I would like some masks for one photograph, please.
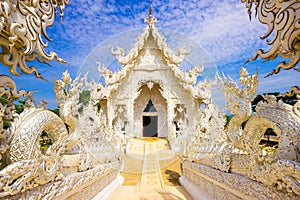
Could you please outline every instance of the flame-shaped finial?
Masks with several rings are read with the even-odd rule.
[[[151,18],[153,13],[152,6],[152,0],[150,0],[150,6],[149,11],[149,15]]]
[[[153,24],[158,20],[154,17],[153,16],[153,11],[152,4],[152,0],[150,0],[149,16],[150,17],[146,17],[144,21],[148,24],[149,28],[151,28],[155,25]]]

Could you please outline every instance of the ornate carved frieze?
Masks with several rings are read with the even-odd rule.
[[[66,199],[66,198],[75,199],[84,195],[85,199],[93,198],[96,194],[117,177],[118,173],[117,169],[120,167],[118,162],[108,164],[104,165],[100,165],[88,171],[75,173],[60,180],[54,181],[50,183],[37,187],[27,191],[25,191],[21,194],[13,196],[11,196],[11,199],[30,198],[38,199],[42,197],[42,198],[47,199],[53,199],[57,198]]]
[[[247,177],[236,174],[230,173],[225,173],[218,170],[212,168],[208,166],[197,163],[193,163],[185,161],[183,164],[183,175],[190,180],[195,184],[202,190],[206,192],[210,195],[212,199],[275,199],[297,199],[300,197],[293,193],[281,191],[273,187],[270,187],[266,185],[252,180]]]

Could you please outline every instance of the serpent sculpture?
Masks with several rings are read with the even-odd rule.
[[[237,149],[239,153],[231,153],[231,167],[236,166],[242,168],[246,165],[247,171],[246,175],[251,178],[264,184],[300,194],[299,181],[300,166],[298,165],[300,154],[300,138],[298,132],[300,129],[299,106],[299,101],[293,106],[286,104],[280,100],[278,102],[275,96],[271,95],[264,96],[264,100],[258,103],[255,113],[251,115],[251,109],[250,105],[256,94],[256,89],[258,84],[257,73],[249,77],[246,69],[241,69],[240,76],[240,82],[242,85],[242,89],[239,89],[235,83],[230,79],[228,82],[225,77],[220,83],[221,89],[224,93],[227,102],[226,106],[231,112],[234,115],[229,123],[227,131],[229,142],[233,147],[233,149]],[[270,147],[263,150],[258,146],[268,128],[273,129],[277,136],[278,140],[278,145],[276,149]],[[236,158],[244,155],[249,155],[250,160],[243,162]],[[243,129],[241,123],[248,121]]]

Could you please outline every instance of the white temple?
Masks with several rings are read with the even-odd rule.
[[[152,6],[146,20],[147,26],[127,55],[120,47],[111,50],[121,65],[121,69],[115,73],[99,63],[99,71],[104,78],[105,84],[87,81],[87,75],[72,79],[68,71],[63,72],[61,80],[54,80],[54,90],[59,108],[59,115],[46,109],[45,101],[35,106],[32,91],[17,90],[14,80],[9,76],[0,73],[0,199],[160,199],[290,199],[295,200],[300,198],[300,88],[295,86],[288,92],[278,97],[296,96],[293,106],[274,95],[263,95],[263,100],[256,104],[255,113],[251,109],[251,103],[256,95],[258,84],[258,72],[250,76],[245,68],[240,69],[239,85],[227,76],[216,76],[216,81],[196,81],[205,68],[196,66],[186,73],[179,68],[189,51],[181,47],[175,55],[154,26],[156,20],[152,15]],[[11,74],[19,75],[17,68],[27,74],[34,73],[36,77],[43,78],[36,68],[25,64],[36,59],[41,62],[56,59],[60,62],[65,62],[52,51],[49,55],[43,50],[46,46],[41,38],[46,35],[45,29],[54,23],[55,12],[59,9],[62,17],[65,5],[69,5],[69,0],[12,1],[4,0],[1,4],[0,20],[1,62],[9,68]],[[288,63],[281,63],[269,74],[278,73],[280,68],[293,69],[299,62],[299,1],[252,1],[240,0],[246,4],[250,15],[252,4],[256,6],[257,14],[260,21],[269,26],[268,36],[274,37],[269,44],[273,44],[272,50],[265,52],[259,50],[252,60],[256,59],[258,55],[268,60],[280,55],[285,58],[291,58]],[[211,91],[213,84],[218,84],[226,99],[226,106],[233,116],[227,124],[223,113],[213,102]],[[122,185],[127,176],[132,179],[131,172],[138,174],[139,179],[131,188]],[[24,97],[24,111],[18,113],[13,101]],[[178,186],[166,186],[175,169]],[[84,104],[80,98],[87,89],[91,97]],[[165,167],[171,160],[176,166],[169,170]],[[278,19],[285,24],[278,23],[273,19]],[[272,137],[266,133],[271,130]],[[288,15],[282,15],[285,11]]]
[[[100,65],[99,70],[105,78],[105,94],[98,97],[99,103],[107,115],[108,123],[115,132],[120,133],[124,133],[129,137],[142,137],[155,136],[173,141],[176,136],[176,130],[179,131],[181,126],[185,126],[195,130],[196,120],[195,116],[199,109],[199,105],[210,96],[210,92],[203,89],[203,94],[199,93],[195,87],[199,74],[204,68],[195,67],[187,73],[180,70],[180,65],[183,61],[186,54],[188,54],[188,50],[183,48],[179,49],[177,55],[170,49],[164,38],[157,30],[154,25],[155,20],[150,9],[150,16],[144,20],[149,24],[144,30],[144,32],[136,39],[136,43],[126,56],[124,50],[118,47],[112,51],[121,65],[121,70],[115,73]]]

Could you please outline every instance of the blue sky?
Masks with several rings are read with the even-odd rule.
[[[143,19],[148,16],[149,4],[149,0],[121,0],[117,1],[87,0],[71,0],[69,5],[66,8],[62,23],[59,22],[59,16],[57,16],[55,24],[47,30],[49,36],[52,40],[46,49],[47,52],[56,51],[58,55],[69,63],[69,66],[55,62],[51,62],[51,67],[42,64],[34,63],[39,70],[50,82],[47,82],[37,79],[32,75],[25,74],[20,77],[14,77],[20,89],[31,90],[37,90],[35,97],[37,102],[42,99],[47,100],[49,108],[56,108],[55,98],[53,90],[53,78],[59,79],[64,71],[68,69],[73,79],[83,66],[82,63],[94,48],[102,44],[107,45],[107,41],[111,38],[126,32],[135,31],[138,35],[146,25]],[[260,48],[269,49],[265,42],[259,39],[266,31],[268,27],[261,25],[255,17],[250,21],[244,4],[236,0],[221,0],[207,1],[191,0],[183,1],[153,0],[153,14],[158,20],[156,26],[158,30],[171,30],[189,38],[202,47],[214,62],[218,70],[233,77],[234,79],[238,80],[240,67]],[[250,73],[254,73],[257,66],[260,76],[260,81],[258,93],[279,91],[283,92],[287,91],[290,87],[299,83],[300,73],[295,73],[294,70],[284,71],[277,75],[267,78],[262,78],[267,74],[280,62],[280,59],[270,62],[263,62],[259,58],[257,61],[250,63],[245,66]],[[9,74],[6,67],[2,67],[1,73]],[[170,46],[174,48],[170,42]],[[110,44],[114,46],[117,44]]]

